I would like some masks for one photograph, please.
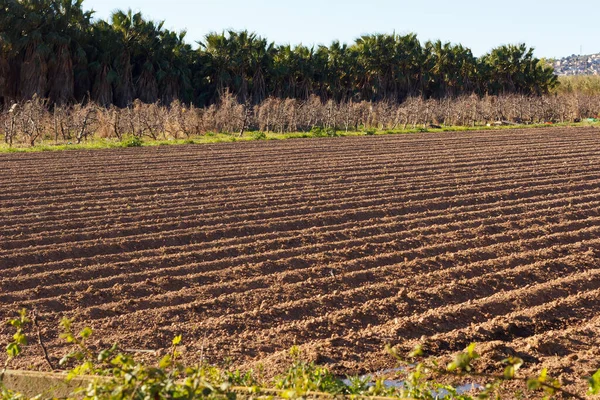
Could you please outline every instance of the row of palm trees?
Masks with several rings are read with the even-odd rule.
[[[93,20],[93,12],[84,10],[82,0],[2,0],[0,7],[0,102],[5,104],[38,96],[60,104],[91,100],[104,105],[129,106],[136,98],[147,103],[160,102],[167,104],[175,100],[202,105],[215,103],[228,91],[241,102],[257,103],[269,97],[306,99],[313,95],[338,101],[359,100],[375,101],[384,100],[399,102],[410,96],[438,98],[468,94],[500,94],[505,93],[544,94],[558,84],[552,68],[542,64],[524,44],[499,46],[479,59],[466,47],[438,41],[421,43],[416,35],[378,34],[361,36],[351,46],[335,41],[329,46],[277,45],[248,31],[211,33],[194,49],[185,40],[185,32],[177,33],[164,28],[163,24],[144,19],[141,13],[116,11],[108,21]]]

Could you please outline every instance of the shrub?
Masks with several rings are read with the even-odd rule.
[[[266,134],[264,132],[258,131],[260,132],[254,132],[252,135],[252,139],[255,140],[266,140],[267,138]]]
[[[310,132],[313,137],[322,137],[326,136],[322,127],[314,126],[311,130]]]
[[[331,127],[325,128],[316,126],[311,129],[311,133],[313,137],[335,137],[339,136],[337,133],[336,129]]]
[[[131,137],[124,138],[121,142],[121,146],[124,147],[140,147],[144,144],[143,143],[142,139],[136,136],[129,136]]]

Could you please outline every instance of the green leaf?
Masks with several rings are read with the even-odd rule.
[[[530,390],[536,390],[540,388],[542,386],[537,378],[531,378],[527,380],[527,388]]]
[[[21,347],[16,343],[11,343],[7,345],[6,349],[7,353],[10,358],[14,358],[18,356],[21,352]]]
[[[475,352],[476,343],[471,343],[465,350],[468,355],[471,359],[472,360],[476,359],[480,357],[478,353]]]
[[[292,359],[297,360],[298,360],[301,354],[299,347],[296,345],[295,345],[291,347],[289,352]]]
[[[548,392],[554,392],[554,389],[550,388],[545,385],[548,378],[547,373],[547,369],[545,368],[541,370],[540,375],[536,378],[531,378],[527,380],[527,386],[529,390],[537,390],[543,388]],[[561,386],[557,381],[553,381],[551,385],[557,388]]]
[[[595,374],[588,378],[587,378],[589,385],[589,389],[588,394],[591,395],[596,395],[600,394],[600,368]]]
[[[291,389],[283,391],[281,394],[280,394],[282,398],[287,399],[292,399],[297,398],[299,397],[297,392],[295,390]]]
[[[60,325],[64,330],[70,330],[72,326],[72,320],[68,318],[65,317],[61,320]]]
[[[103,362],[109,358],[111,354],[111,351],[107,349],[100,351],[97,358],[99,362]]]
[[[22,323],[21,320],[17,319],[11,319],[10,321],[9,319],[9,324],[14,327],[16,328],[20,328],[22,327]]]
[[[59,366],[60,364],[61,366],[67,363],[70,359],[74,358],[75,359],[80,359],[80,352],[74,351],[63,356],[59,362]]]
[[[19,312],[19,314],[21,318],[22,321],[27,320],[27,310],[24,308],[22,308]]]
[[[173,346],[176,346],[181,343],[182,339],[182,335],[179,335],[175,337],[172,342]]]
[[[21,345],[27,345],[27,339],[25,335],[23,334],[22,334],[21,330],[18,330],[13,336],[14,342]]]
[[[129,384],[135,379],[135,375],[131,373],[126,373],[124,377],[126,383]]]
[[[171,366],[172,360],[171,355],[165,355],[161,360],[159,363],[159,367],[163,369],[165,369]]]
[[[93,331],[91,328],[87,327],[86,327],[80,332],[79,336],[83,338],[83,339],[87,339],[88,338],[92,335]]]
[[[513,379],[514,378],[517,371],[519,370],[523,363],[522,359],[518,357],[512,357],[512,356],[502,361],[505,363],[510,364],[505,368],[504,373],[504,379],[509,380]]]
[[[70,333],[64,333],[59,336],[64,339],[67,343],[72,343],[76,342],[76,340],[74,336]]]
[[[408,357],[410,358],[414,358],[423,356],[424,353],[421,345],[418,345],[409,353]]]
[[[512,365],[510,365],[505,368],[503,376],[504,376],[504,379],[509,380],[513,379],[515,375],[515,367]]]

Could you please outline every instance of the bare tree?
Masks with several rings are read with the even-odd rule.
[[[14,105],[0,114],[0,130],[8,146],[23,145],[33,146],[41,141],[52,140],[55,144],[84,141],[96,138],[121,140],[128,134],[139,138],[146,136],[156,140],[194,137],[211,132],[219,132],[242,136],[247,130],[258,129],[262,131],[284,133],[310,130],[314,127],[333,130],[390,129],[456,125],[469,126],[483,126],[489,124],[525,124],[575,121],[600,115],[600,96],[576,93],[542,96],[507,95],[499,96],[464,96],[453,98],[425,100],[421,97],[411,97],[400,103],[388,101],[376,102],[337,102],[313,96],[305,100],[269,98],[254,106],[249,103],[240,104],[235,96],[225,92],[219,103],[206,108],[188,107],[176,100],[168,106],[158,104],[145,104],[139,101],[127,108],[106,108],[90,103],[85,105],[57,106],[50,110],[46,100],[35,97],[29,101]]]

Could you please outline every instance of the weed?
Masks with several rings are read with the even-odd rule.
[[[73,396],[85,400],[110,398],[115,400],[134,399],[234,399],[239,393],[256,397],[276,397],[292,399],[317,397],[324,398],[333,398],[341,396],[380,396],[431,400],[436,399],[460,399],[467,400],[491,398],[500,398],[502,383],[509,381],[520,381],[529,390],[548,398],[557,395],[579,399],[583,397],[562,389],[558,381],[550,377],[545,369],[533,377],[521,377],[518,373],[523,363],[522,358],[510,357],[503,361],[505,365],[503,372],[496,375],[477,371],[472,362],[480,357],[473,344],[455,355],[454,359],[444,367],[439,360],[425,357],[422,347],[418,346],[406,356],[402,356],[396,348],[387,347],[387,351],[400,363],[403,384],[398,387],[386,385],[382,377],[373,382],[369,377],[348,377],[345,381],[334,375],[326,368],[303,360],[300,350],[295,346],[290,350],[291,364],[284,374],[265,384],[260,382],[251,371],[223,371],[215,367],[204,364],[194,367],[186,367],[180,360],[179,348],[183,336],[177,336],[172,340],[171,347],[156,366],[138,361],[115,345],[96,354],[86,345],[93,334],[92,329],[86,327],[78,331],[74,330],[73,321],[65,318],[60,323],[63,332],[59,336],[74,347],[61,361],[61,365],[74,364],[67,374],[67,380],[79,376],[99,375],[97,380],[84,379],[85,384],[74,391]],[[28,342],[25,332],[30,320],[26,311],[22,309],[17,318],[9,320],[9,324],[16,329],[13,339],[6,348],[8,360],[0,377],[0,398],[14,400],[25,398],[5,388],[2,384],[2,378],[9,362],[21,354]],[[483,379],[489,381],[475,397],[459,392],[453,387],[439,382],[444,375],[465,380]],[[600,370],[587,379],[590,396],[600,394]]]
[[[131,137],[124,138],[121,142],[121,146],[126,148],[133,147],[140,147],[144,144],[143,143],[142,139],[136,136],[129,136]]]
[[[337,137],[339,136],[336,129],[331,127],[325,128],[324,128],[316,126],[312,128],[310,132],[313,137]]]
[[[322,137],[326,136],[322,127],[314,126],[311,130],[310,132],[312,137]]]
[[[6,345],[6,351],[8,356],[2,372],[2,376],[4,374],[4,370],[8,367],[10,361],[17,357],[21,354],[23,350],[23,346],[26,346],[28,342],[26,336],[24,332],[25,327],[32,321],[27,317],[27,312],[24,308],[19,312],[19,316],[8,321],[9,325],[15,328],[16,332],[13,336],[13,340]]]
[[[340,135],[336,132],[338,131],[334,128],[327,128],[326,131],[326,135],[329,137],[337,137]]]
[[[266,140],[267,138],[266,134],[264,132],[260,132],[254,132],[252,135],[252,139],[255,140]]]

